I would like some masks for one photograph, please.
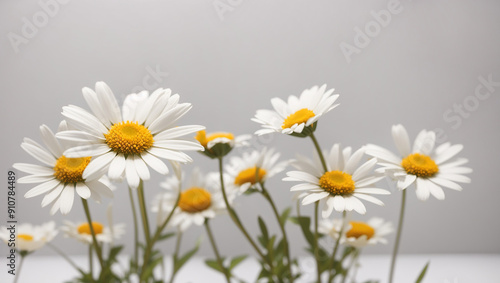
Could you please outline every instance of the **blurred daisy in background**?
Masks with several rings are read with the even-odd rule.
[[[326,90],[326,83],[320,87],[316,86],[309,89],[304,90],[299,97],[293,95],[289,96],[287,103],[279,98],[274,98],[270,100],[274,110],[257,110],[256,114],[252,121],[261,124],[262,129],[256,131],[255,134],[262,135],[277,132],[288,134],[303,136],[307,136],[315,129],[316,123],[320,117],[339,105],[340,104],[334,104],[339,96],[338,94],[333,95],[334,89]]]
[[[324,201],[322,215],[324,219],[330,216],[333,210],[340,212],[353,210],[361,214],[366,212],[365,205],[360,201],[363,200],[382,206],[383,202],[370,195],[389,195],[389,191],[375,187],[375,183],[381,180],[385,176],[378,176],[372,169],[376,164],[377,160],[373,158],[359,165],[364,155],[365,148],[361,148],[353,153],[351,147],[347,147],[341,151],[339,144],[335,144],[329,152],[324,152],[328,171],[324,172],[320,159],[315,152],[315,160],[313,160],[300,156],[290,164],[299,171],[289,171],[283,181],[303,182],[292,187],[290,191],[295,192],[300,191],[305,193],[300,196],[304,197],[301,204],[306,205],[319,201]]]
[[[59,209],[62,214],[66,214],[71,211],[74,201],[75,192],[80,197],[84,199],[91,198],[100,203],[102,196],[113,197],[113,193],[109,187],[110,183],[105,179],[101,179],[102,175],[96,175],[97,179],[87,180],[82,176],[91,159],[89,156],[72,158],[68,157],[63,154],[66,149],[71,146],[68,142],[60,142],[56,139],[54,133],[45,125],[41,125],[40,129],[42,140],[46,147],[44,147],[33,140],[25,138],[21,146],[26,152],[44,165],[39,165],[23,163],[14,163],[13,168],[32,175],[24,176],[17,181],[20,183],[41,183],[27,192],[24,196],[29,198],[45,194],[42,203],[42,208],[51,204],[50,214],[55,214]],[[59,131],[64,131],[69,130],[64,120],[60,124]]]
[[[186,184],[186,189],[181,191],[178,205],[170,222],[170,226],[178,227],[183,232],[193,224],[200,226],[204,224],[205,220],[213,218],[217,215],[226,211],[226,207],[222,196],[219,175],[218,173],[209,173],[205,175],[201,173],[199,169],[195,168],[192,172],[189,179]],[[181,182],[176,176],[167,177],[166,181],[160,184],[166,191],[155,198],[152,210],[154,212],[163,214],[158,216],[158,223],[162,223],[175,205],[180,188]],[[228,201],[231,203],[234,198],[234,194],[228,194]]]
[[[60,228],[63,232],[65,237],[73,238],[83,243],[88,244],[92,244],[92,236],[90,226],[88,222],[76,223],[69,221],[65,221],[63,226]],[[115,240],[118,240],[125,232],[125,224],[118,224],[111,226],[105,226],[102,223],[93,221],[92,223],[92,227],[96,235],[96,238],[99,243],[111,243]]]
[[[204,148],[204,154],[211,158],[221,157],[226,155],[234,148],[248,145],[248,141],[252,137],[249,135],[243,135],[235,136],[234,134],[227,132],[216,132],[207,134],[205,130],[197,131],[195,138]]]
[[[283,171],[289,163],[289,161],[285,161],[277,162],[281,154],[272,149],[264,148],[262,151],[254,150],[250,152],[245,152],[240,156],[232,156],[229,161],[229,163],[225,168],[228,178],[228,182],[232,185],[226,188],[234,188],[238,193],[243,193],[256,184],[260,182],[264,182],[269,178]]]
[[[461,144],[453,145],[447,142],[435,148],[436,134],[432,131],[422,130],[417,136],[413,144],[413,149],[411,146],[408,134],[405,128],[401,124],[392,126],[392,134],[394,142],[398,150],[399,155],[393,153],[386,149],[376,145],[370,144],[367,147],[367,154],[377,158],[381,167],[379,171],[384,172],[392,178],[397,180],[397,186],[399,190],[403,190],[415,184],[417,198],[424,201],[431,195],[442,201],[445,197],[442,187],[460,191],[463,189],[458,183],[470,183],[470,178],[463,175],[472,172],[471,168],[461,166],[469,161],[464,158],[454,158],[463,148]]]
[[[45,223],[41,225],[35,225],[24,223],[17,225],[15,233],[17,233],[15,240],[15,249],[22,253],[30,253],[35,251],[41,248],[48,243],[53,240],[58,233],[57,229],[55,227],[55,222],[51,221],[52,222]],[[0,228],[0,239],[7,244],[11,243],[11,230],[7,229],[9,228],[4,226]]]
[[[111,179],[119,179],[124,176],[131,188],[137,188],[142,180],[150,180],[150,175],[149,167],[161,174],[166,175],[169,171],[162,159],[177,161],[183,163],[191,162],[192,158],[183,152],[191,150],[197,151],[205,149],[194,141],[180,139],[178,138],[201,130],[205,127],[196,125],[186,126],[177,126],[176,122],[190,110],[192,106],[188,103],[179,103],[179,94],[172,95],[170,89],[158,89],[151,94],[143,92],[126,96],[122,111],[111,89],[103,82],[97,82],[95,92],[89,88],[83,88],[83,95],[93,114],[75,105],[64,106],[62,114],[66,117],[69,124],[78,130],[61,132],[56,135],[60,139],[77,142],[83,145],[71,148],[65,151],[65,155],[72,157],[93,156],[83,174],[83,178],[92,180],[107,172]]]
[[[387,241],[384,237],[395,231],[392,224],[381,218],[373,217],[368,222],[354,221],[345,221],[343,232],[341,236],[340,243],[357,248],[362,248],[369,245],[374,245],[380,243],[387,244]],[[319,224],[318,231],[323,234],[328,235],[336,241],[339,237],[343,222],[341,219],[324,219]]]

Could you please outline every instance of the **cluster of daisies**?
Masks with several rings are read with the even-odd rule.
[[[184,231],[193,224],[200,226],[217,215],[225,212],[237,197],[249,191],[258,189],[257,185],[293,166],[294,170],[287,172],[282,181],[295,182],[289,189],[305,205],[313,204],[320,205],[322,220],[319,224],[319,233],[330,236],[343,244],[357,248],[378,243],[386,243],[385,236],[394,230],[391,224],[377,217],[365,222],[345,217],[347,212],[367,213],[366,203],[384,205],[378,197],[390,194],[387,190],[378,187],[377,183],[387,176],[395,181],[399,190],[414,188],[419,200],[427,200],[431,195],[440,200],[445,198],[442,187],[462,191],[461,183],[469,183],[470,179],[463,175],[473,171],[463,166],[468,160],[456,157],[463,147],[446,143],[436,146],[435,132],[423,130],[417,136],[412,146],[406,129],[401,125],[392,126],[392,136],[398,151],[394,152],[376,145],[368,144],[358,149],[333,144],[329,150],[322,151],[314,135],[320,118],[340,104],[335,104],[339,96],[325,85],[304,90],[299,96],[290,95],[286,101],[279,98],[271,98],[272,110],[258,110],[252,120],[262,126],[254,134],[263,135],[277,132],[291,136],[312,138],[316,150],[311,157],[298,156],[293,160],[279,161],[280,154],[272,148],[245,152],[239,156],[230,156],[225,167],[218,172],[203,174],[200,169],[194,169],[188,177],[178,166],[194,161],[185,151],[198,151],[210,158],[221,160],[235,148],[247,146],[251,136],[220,132],[207,133],[204,126],[196,125],[179,125],[178,121],[192,108],[191,103],[180,103],[180,96],[169,89],[160,88],[150,94],[146,91],[128,95],[120,106],[111,89],[104,82],[97,82],[94,89],[84,88],[83,95],[90,111],[74,105],[64,106],[62,112],[64,118],[55,134],[46,124],[40,127],[43,145],[26,137],[20,146],[39,164],[15,163],[14,168],[29,174],[19,179],[19,183],[38,184],[25,193],[26,199],[43,195],[42,207],[50,206],[50,214],[68,214],[73,207],[75,196],[84,200],[91,199],[100,204],[103,197],[112,198],[115,191],[112,182],[125,180],[130,189],[136,189],[151,178],[151,170],[167,177],[161,185],[165,190],[154,198],[152,209],[157,215],[158,227],[172,216],[169,225]],[[106,226],[97,222],[76,224],[67,222],[62,230],[67,235],[88,243],[92,243],[91,230],[101,243],[110,243],[124,233],[124,225]],[[41,226],[20,226],[18,232],[19,249],[32,252],[55,237],[55,226],[52,222]],[[331,218],[334,210],[344,217],[337,219]],[[0,238],[7,241],[8,235],[0,234]],[[174,171],[170,176],[168,162]]]

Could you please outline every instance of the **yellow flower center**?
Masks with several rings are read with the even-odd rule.
[[[188,189],[181,193],[180,199],[178,205],[183,211],[191,213],[201,212],[210,207],[211,203],[211,194],[206,190],[202,188],[198,187],[193,187]]]
[[[18,233],[17,238],[22,239],[26,241],[32,241],[34,239],[32,235],[26,234],[19,234]]]
[[[346,237],[353,237],[358,238],[364,235],[368,237],[366,238],[369,239],[375,234],[375,232],[374,228],[367,224],[363,222],[356,222],[352,221],[350,223],[352,227],[346,234]]]
[[[429,156],[417,153],[410,155],[403,159],[401,164],[402,166],[408,174],[416,175],[418,177],[422,177],[424,178],[431,177],[437,173],[439,169],[435,162]]]
[[[255,166],[241,171],[236,177],[234,183],[237,185],[241,186],[241,185],[249,182],[253,185],[256,183],[260,182],[266,174],[265,170],[261,168],[260,167],[257,174],[257,167]]]
[[[128,122],[122,122],[113,125],[107,134],[104,134],[106,141],[107,145],[114,151],[119,153],[128,154],[139,154],[152,147],[154,140],[152,135],[149,129],[142,125],[140,125],[136,122],[126,121]]]
[[[84,234],[91,235],[90,225],[88,223],[84,223],[80,225],[79,225],[77,229],[78,233],[80,234]],[[92,227],[94,231],[95,234],[101,234],[103,231],[104,226],[101,223],[92,221]]]
[[[283,123],[282,128],[283,129],[289,128],[296,124],[306,123],[309,119],[315,116],[315,113],[307,108],[303,108],[290,115],[285,119]]]
[[[226,138],[232,140],[234,139],[234,135],[230,133],[222,132],[212,133],[207,136],[205,130],[200,130],[202,131],[197,132],[197,136],[196,134],[195,139],[199,141],[201,145],[205,147],[206,148],[208,143],[213,140],[217,138]]]
[[[355,185],[352,179],[351,175],[337,170],[327,172],[320,178],[319,183],[320,187],[326,191],[333,195],[347,195],[353,193],[355,189]]]
[[[68,158],[63,155],[59,158],[57,160],[55,167],[53,168],[55,177],[62,182],[67,183],[75,183],[84,181],[82,177],[83,172],[89,163],[91,159],[91,157],[72,158]]]

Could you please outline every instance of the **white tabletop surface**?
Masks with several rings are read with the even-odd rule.
[[[414,282],[420,271],[427,261],[431,261],[424,283],[500,283],[500,255],[486,254],[451,254],[443,255],[433,254],[431,255],[401,255],[398,261],[395,282],[399,283]],[[19,283],[55,283],[67,281],[77,275],[76,271],[60,257],[32,255],[28,257],[23,265]],[[198,257],[193,259],[179,271],[175,281],[180,283],[191,282],[224,282],[224,278],[214,271],[205,266],[202,258]],[[358,273],[357,282],[363,282],[369,279],[378,279],[383,283],[387,281],[389,261],[389,255],[363,255],[361,259],[361,267]],[[248,282],[254,282],[259,268],[257,261],[251,259],[247,259],[233,271],[237,276],[244,279]],[[314,261],[310,258],[303,258],[300,262],[300,267],[305,275],[298,282],[311,282],[314,278]],[[3,259],[0,282],[12,282],[13,276],[7,274],[7,268]],[[85,256],[72,256],[73,260],[83,268],[87,268],[87,260]],[[171,266],[171,260],[166,260],[166,273],[168,277]]]

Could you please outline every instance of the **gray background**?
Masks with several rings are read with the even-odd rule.
[[[259,125],[250,121],[257,109],[270,108],[271,97],[286,98],[314,85],[326,83],[340,94],[340,106],[320,120],[317,135],[323,148],[328,148],[335,142],[358,147],[369,142],[395,150],[390,133],[391,124],[401,123],[406,125],[412,140],[421,129],[438,129],[443,140],[464,144],[465,148],[460,156],[470,158],[472,184],[466,185],[463,192],[446,190],[446,201],[417,201],[413,190],[409,195],[401,253],[500,253],[498,164],[500,91],[496,85],[488,99],[473,100],[480,76],[500,82],[500,36],[498,32],[500,5],[499,1],[400,1],[400,13],[392,15],[390,23],[374,34],[369,44],[347,60],[339,47],[342,42],[353,45],[357,27],[363,29],[375,21],[372,13],[387,9],[388,1],[238,1],[162,1],[69,1],[43,23],[43,9],[37,1],[2,0],[0,4],[0,68],[2,137],[0,141],[2,153],[1,171],[4,176],[13,162],[34,162],[19,146],[24,136],[39,140],[38,127],[42,122],[55,129],[61,118],[61,107],[70,104],[86,107],[80,89],[101,80],[106,81],[121,101],[126,94],[142,88],[168,87],[179,93],[182,101],[195,105],[180,124],[204,124],[209,131],[225,130],[239,134],[255,132]],[[19,198],[17,216],[22,222],[41,223],[52,219],[61,224],[64,218],[79,222],[85,218],[79,201],[68,216],[49,216],[49,210],[40,208],[42,196],[30,199]],[[213,226],[222,254],[229,255],[253,252],[226,215],[213,221]],[[266,202],[257,195],[238,199],[238,210],[249,230],[257,232],[256,215],[264,215],[274,232],[279,232]],[[276,134],[252,141],[252,147],[277,146],[285,158],[292,158],[295,152],[309,155],[313,152],[310,140],[293,138]],[[385,208],[367,204],[368,214],[359,220],[379,215],[396,223],[401,195],[387,182],[381,182],[393,195],[381,198],[386,204]],[[123,183],[113,199],[116,222],[127,222],[129,232],[122,241],[131,247],[132,234],[128,195]],[[282,174],[268,182],[280,210],[291,204],[290,184],[281,183]],[[34,15],[42,26],[15,49],[9,39],[13,32],[21,37],[25,18],[32,23]],[[288,224],[294,255],[304,255],[304,241],[298,227]],[[58,235],[58,244],[71,254],[86,253],[84,246]],[[191,153],[203,171],[216,170],[216,163],[197,153]],[[158,185],[162,178],[155,173],[153,179],[146,184],[146,193],[149,200],[160,191]],[[183,241],[185,247],[191,245],[204,230],[192,227]],[[105,222],[105,206],[91,202],[94,219]],[[0,194],[2,219],[6,219],[6,189],[4,184]],[[367,248],[365,253],[389,253],[392,245]],[[206,236],[200,254],[213,256]],[[219,3],[233,4],[219,15],[214,5]],[[454,104],[468,109],[462,117],[453,111]],[[173,240],[161,246],[167,252],[172,251]],[[157,68],[164,73],[155,78],[150,71]],[[31,187],[18,185],[20,196]],[[45,249],[39,253],[51,254],[51,250]],[[304,210],[311,213],[312,205]]]

